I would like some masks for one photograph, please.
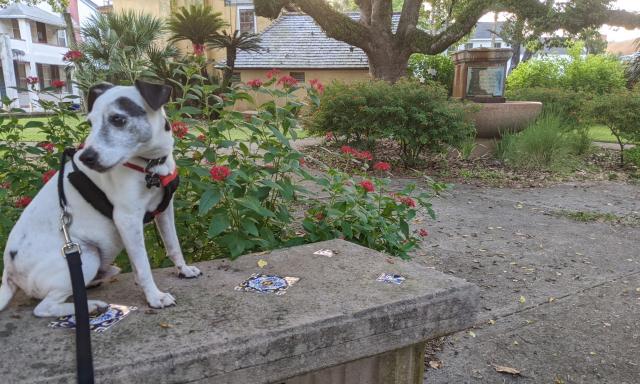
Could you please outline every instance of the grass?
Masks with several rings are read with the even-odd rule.
[[[611,143],[618,143],[615,137],[611,133],[610,129],[603,125],[594,125],[589,128],[589,134],[593,141]],[[622,141],[625,142],[627,141]]]
[[[573,211],[561,210],[554,213],[558,216],[567,218],[578,222],[589,223],[597,222],[598,223],[604,223],[619,224],[636,227],[640,225],[640,216],[634,215],[618,216],[612,213],[607,213],[587,211]]]
[[[40,128],[28,128],[23,130],[22,138],[24,141],[31,142],[40,142],[46,139],[45,135],[41,132]],[[248,137],[248,133],[240,129],[236,129],[231,132],[231,140],[240,140],[244,139]],[[29,121],[39,121],[44,123],[48,122],[46,117],[35,117],[33,118],[24,118],[19,120],[22,125],[26,124]],[[304,130],[296,130],[296,132],[298,139],[301,139],[309,136],[308,132]],[[82,120],[76,120],[70,119],[69,124],[71,128],[75,128]]]

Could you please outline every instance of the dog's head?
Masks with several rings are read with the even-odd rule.
[[[92,127],[91,132],[85,143],[85,147],[80,155],[80,160],[88,167],[99,172],[104,172],[134,157],[139,156],[147,158],[155,158],[165,156],[171,152],[173,145],[173,138],[163,110],[162,106],[168,102],[171,94],[171,87],[165,85],[136,81],[135,86],[116,86],[106,83],[95,85],[88,92],[87,104],[89,113],[87,117]]]

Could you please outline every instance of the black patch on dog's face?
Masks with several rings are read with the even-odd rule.
[[[15,260],[16,255],[17,257],[18,251],[14,250],[10,250],[12,251],[9,251],[9,254],[11,258],[11,260]]]
[[[165,120],[165,127],[164,125],[165,131],[171,131],[171,127],[168,121],[169,120]]]
[[[115,100],[118,107],[123,111],[130,117],[138,117],[146,115],[146,111],[139,105],[134,102],[130,99],[126,97],[121,97]]]

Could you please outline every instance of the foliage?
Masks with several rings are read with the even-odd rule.
[[[222,84],[223,87],[229,87],[234,71],[237,54],[237,51],[258,52],[262,49],[260,45],[261,40],[258,34],[245,32],[241,33],[236,29],[233,34],[229,34],[226,30],[221,33],[216,33],[207,40],[210,48],[216,48],[225,49],[226,53],[226,59],[223,79]]]
[[[410,75],[416,78],[422,83],[431,80],[441,84],[448,90],[450,96],[452,93],[455,67],[451,58],[445,55],[433,55],[413,54],[409,60],[409,71]]]
[[[594,96],[584,92],[577,92],[569,89],[552,87],[546,88],[534,87],[536,88],[529,88],[511,89],[507,90],[506,95],[507,99],[517,101],[538,101],[543,103],[543,112],[548,113],[555,112],[565,120],[567,126],[571,128],[581,125],[587,121],[584,117],[584,106],[586,101]]]
[[[91,85],[101,81],[107,81],[115,84],[130,85],[138,78],[145,76],[164,79],[167,74],[168,61],[177,56],[177,50],[173,47],[164,45],[161,40],[164,33],[164,25],[160,19],[147,14],[129,11],[118,13],[101,14],[91,17],[81,29],[82,42],[77,46],[83,55],[81,59],[73,62],[77,82],[81,90],[86,91]]]
[[[203,54],[204,44],[210,40],[221,29],[227,25],[220,12],[214,12],[210,6],[197,4],[186,7],[181,7],[174,13],[171,16],[167,23],[169,31],[171,32],[171,41],[188,40],[192,43],[196,54]]]
[[[506,86],[507,90],[525,90],[529,88],[535,87],[552,88],[558,86],[562,74],[563,68],[567,63],[563,60],[547,58],[543,59],[536,59],[521,63],[510,73],[507,79]]]
[[[610,55],[587,55],[585,58],[580,55],[583,45],[577,44],[569,50],[573,59],[566,66],[561,80],[564,85],[576,91],[582,91],[592,93],[603,94],[617,90],[622,89],[626,83],[624,75],[625,71],[624,67],[618,58]]]
[[[503,135],[502,139],[498,144],[496,152],[498,158],[515,168],[521,169],[542,170],[561,172],[568,171],[579,162],[580,156],[584,155],[590,145],[590,140],[585,130],[577,131],[567,130],[563,119],[558,113],[545,113],[522,132]]]
[[[625,89],[609,94],[600,96],[594,99],[589,105],[589,113],[593,121],[606,125],[615,137],[620,147],[620,164],[624,166],[624,149],[626,142],[625,140],[635,143],[640,142],[640,124],[638,120],[638,111],[640,111],[640,91],[630,91]]]
[[[360,82],[348,84],[335,82],[328,87],[322,96],[320,106],[313,113],[310,120],[310,129],[314,132],[322,134],[331,133],[336,136],[369,148],[374,148],[376,142],[381,139],[392,139],[400,144],[402,161],[408,166],[414,165],[425,151],[440,151],[448,145],[455,146],[462,144],[474,133],[473,125],[465,119],[465,109],[461,103],[447,100],[447,92],[441,85],[433,83],[421,84],[414,81],[404,80],[392,85],[383,81]]]
[[[632,164],[637,167],[640,167],[640,146],[637,146],[630,149],[626,149],[625,152],[624,157],[626,162],[630,164]]]

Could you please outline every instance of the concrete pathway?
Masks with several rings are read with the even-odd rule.
[[[434,268],[463,278],[480,286],[482,291],[482,308],[476,328],[447,338],[438,358],[443,364],[442,369],[430,369],[425,375],[425,383],[601,383],[632,384],[640,382],[640,227],[606,222],[580,222],[558,215],[558,211],[597,212],[619,216],[638,217],[640,210],[640,186],[614,183],[566,184],[547,188],[515,190],[457,186],[449,197],[434,202],[439,217],[436,223],[426,220],[419,225],[431,227],[431,235],[416,259]],[[522,372],[519,376],[496,372],[495,365],[511,367]]]

